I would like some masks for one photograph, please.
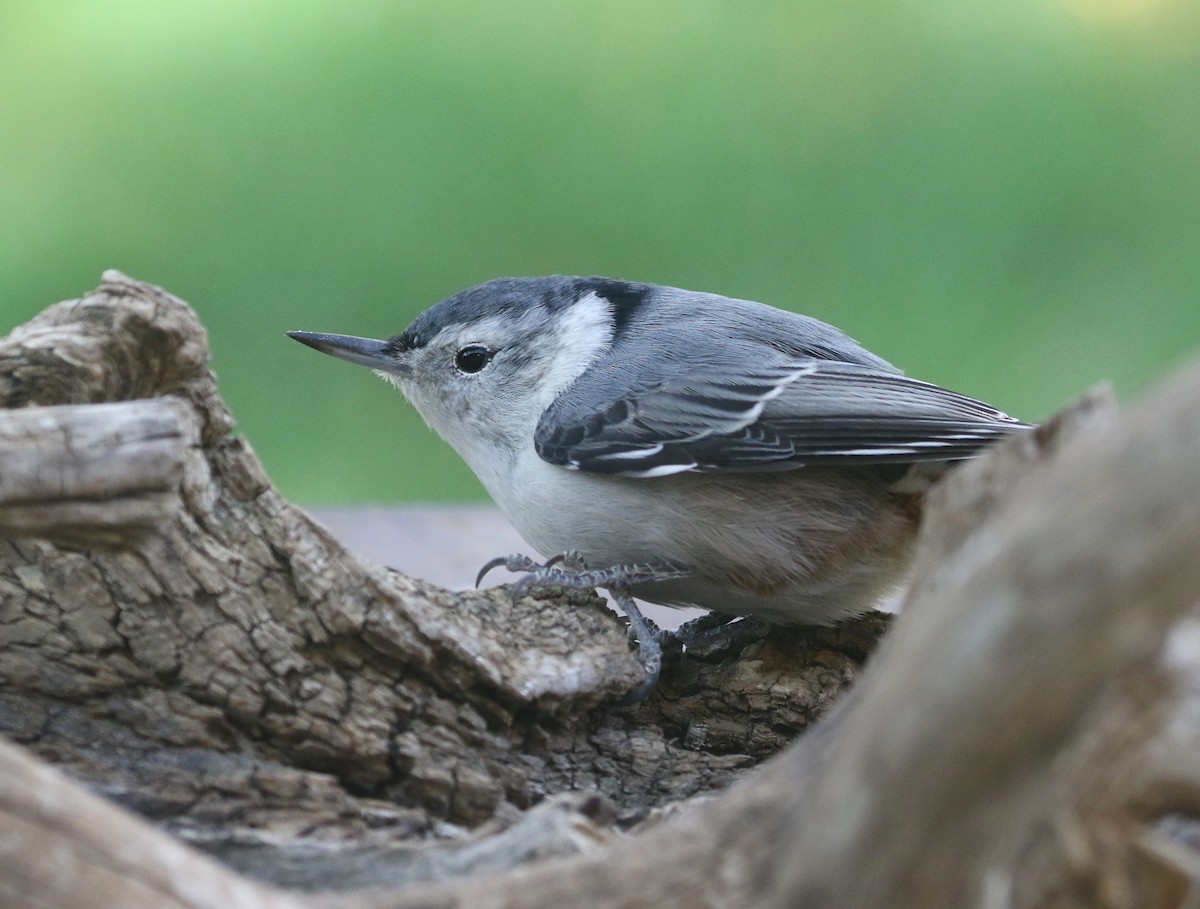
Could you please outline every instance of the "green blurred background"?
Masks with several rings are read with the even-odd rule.
[[[482,498],[481,487],[392,390],[361,369],[323,357],[283,338],[290,327],[386,337],[443,296],[494,275],[600,273],[755,298],[830,320],[903,368],[1035,420],[1099,379],[1112,378],[1123,397],[1135,395],[1200,346],[1200,4],[1193,0],[915,0],[836,2],[481,0],[174,0],[0,0],[0,332],[94,286],[107,266],[162,285],[193,303],[209,330],[223,395],[284,493],[304,503]]]

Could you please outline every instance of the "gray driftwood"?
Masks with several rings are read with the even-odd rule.
[[[669,652],[662,685],[633,711],[609,706],[639,673],[621,625],[590,595],[508,601],[503,591],[452,593],[359,562],[273,489],[218,397],[202,329],[183,302],[112,272],[94,293],[53,307],[0,344],[0,458],[0,730],[13,744],[0,744],[0,904],[48,906],[772,906],[1179,906],[1200,900],[1200,625],[1191,613],[1200,595],[1200,371],[1193,369],[1120,416],[1102,396],[1086,399],[1053,424],[951,474],[930,511],[912,590],[896,626],[864,672],[859,668],[887,623],[875,616],[835,629],[753,636],[706,652]],[[801,735],[853,681],[833,712]]]
[[[156,399],[121,403],[35,407],[7,412],[0,424],[0,445],[4,467],[0,475],[0,536],[8,538],[41,537],[64,545],[88,548],[123,548],[165,525],[181,505],[177,494],[186,451],[198,443],[196,420],[183,402]]]

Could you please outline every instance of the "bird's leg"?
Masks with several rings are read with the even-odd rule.
[[[616,706],[626,706],[638,703],[646,697],[656,684],[661,670],[662,652],[659,629],[643,616],[628,591],[628,587],[644,583],[688,577],[690,572],[669,564],[643,563],[613,566],[603,569],[588,569],[585,562],[577,551],[568,551],[541,564],[526,555],[512,555],[493,559],[483,566],[476,579],[476,587],[492,569],[503,566],[509,571],[525,573],[511,588],[511,596],[514,601],[530,586],[559,586],[577,589],[602,587],[608,590],[629,621],[630,630],[639,648],[639,655],[645,671],[644,681],[621,699]]]
[[[657,683],[662,668],[662,648],[660,640],[661,632],[655,624],[643,616],[632,597],[622,587],[609,587],[608,590],[629,620],[630,630],[639,647],[639,655],[645,674],[641,683],[617,701],[615,706],[621,707],[634,705],[642,701],[653,689]]]

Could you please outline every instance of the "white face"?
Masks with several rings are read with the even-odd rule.
[[[612,342],[612,304],[592,293],[552,319],[545,307],[503,311],[483,316],[467,324],[448,324],[422,346],[402,353],[403,371],[376,371],[404,394],[432,428],[459,453],[490,490],[521,452],[532,448],[534,430],[544,409]]]

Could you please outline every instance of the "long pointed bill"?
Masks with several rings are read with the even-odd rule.
[[[388,349],[384,341],[351,336],[300,331],[287,331],[287,336],[323,353],[357,364],[389,372],[398,372],[402,365]]]

